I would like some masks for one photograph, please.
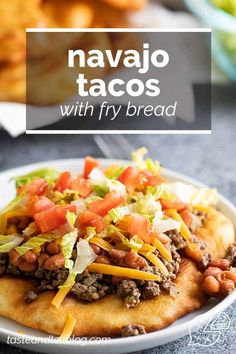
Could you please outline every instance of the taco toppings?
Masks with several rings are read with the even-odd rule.
[[[141,148],[132,154],[132,164],[116,164],[103,168],[95,158],[85,157],[84,167],[80,174],[73,174],[68,171],[59,172],[51,169],[43,169],[15,178],[17,197],[2,210],[0,217],[0,275],[10,274],[19,277],[34,279],[37,285],[37,292],[31,291],[25,295],[25,301],[29,303],[38,299],[40,293],[46,290],[55,290],[55,296],[51,304],[58,309],[68,294],[84,302],[96,301],[109,294],[117,294],[128,308],[137,307],[140,301],[159,296],[163,292],[168,292],[173,298],[178,295],[174,283],[183,256],[192,259],[204,273],[202,288],[210,295],[220,297],[226,295],[234,289],[236,282],[235,275],[230,268],[235,260],[232,246],[227,259],[212,260],[203,241],[196,236],[196,230],[203,225],[211,207],[217,203],[217,193],[215,189],[199,188],[184,183],[167,181],[161,174],[162,170],[158,161],[143,158],[147,152],[145,148]],[[75,324],[73,317],[68,316],[62,337],[68,337]]]

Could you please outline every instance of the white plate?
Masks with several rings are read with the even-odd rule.
[[[190,326],[194,325],[193,321],[197,316],[202,315],[204,319],[208,320],[213,316],[225,310],[236,298],[236,291],[235,291],[220,302],[214,301],[210,302],[200,309],[183,317],[170,326],[162,330],[135,337],[112,339],[108,341],[84,341],[86,339],[70,341],[66,343],[58,342],[57,344],[53,343],[43,343],[39,341],[48,336],[45,333],[30,329],[5,318],[1,318],[0,327],[0,337],[2,341],[6,341],[8,336],[14,336],[17,340],[24,338],[26,342],[19,345],[26,349],[40,352],[51,353],[78,353],[86,351],[86,354],[92,354],[105,352],[110,354],[117,353],[126,353],[158,346],[175,340],[188,334]],[[68,160],[60,160],[33,164],[6,171],[0,174],[0,184],[1,188],[0,195],[0,208],[13,198],[15,193],[14,187],[14,183],[8,181],[11,177],[23,174],[38,168],[49,166],[57,168],[61,170],[69,170],[73,172],[77,172],[81,171],[83,161],[80,159],[72,159]],[[219,209],[232,220],[236,226],[236,208],[227,200],[220,195]],[[166,169],[164,175],[171,180],[177,180],[190,183],[196,186],[201,186],[203,185],[192,179],[175,172]],[[101,163],[105,166],[114,162],[114,160],[108,160],[100,159]],[[26,341],[31,341],[27,345]]]

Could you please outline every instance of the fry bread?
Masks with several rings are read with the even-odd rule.
[[[161,329],[169,325],[182,316],[199,308],[208,300],[207,296],[202,292],[200,284],[202,275],[193,262],[183,257],[179,272],[175,283],[179,293],[176,298],[174,298],[164,293],[159,296],[149,300],[142,301],[140,305],[135,308],[129,309],[125,308],[122,300],[115,295],[109,295],[93,303],[84,303],[75,299],[73,296],[68,296],[58,310],[50,304],[56,292],[50,291],[42,293],[37,300],[30,304],[26,304],[23,299],[25,293],[29,290],[34,290],[34,284],[32,281],[8,277],[3,277],[0,281],[0,314],[15,321],[26,326],[37,329],[56,335],[60,335],[63,329],[68,312],[77,320],[73,334],[77,336],[114,336],[119,335],[122,327],[131,324],[139,324],[145,326],[147,332]],[[229,245],[234,242],[234,230],[230,221],[222,214],[212,209],[204,226],[198,230],[197,235],[206,241],[208,248],[215,257],[223,257]]]

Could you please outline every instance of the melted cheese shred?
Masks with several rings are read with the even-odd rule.
[[[160,281],[160,277],[157,275],[147,272],[130,268],[121,267],[117,266],[110,265],[98,263],[91,263],[87,268],[88,271],[91,272],[99,273],[123,277],[127,277],[132,279],[149,280]]]
[[[65,325],[60,337],[59,336],[59,340],[66,341],[70,338],[72,334],[76,323],[76,319],[70,314],[68,314],[65,323]]]
[[[146,251],[139,251],[139,253],[149,260],[149,261],[157,267],[164,276],[168,277],[169,275],[169,273],[166,267],[162,261],[154,254],[150,252]]]

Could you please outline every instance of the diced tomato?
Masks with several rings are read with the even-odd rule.
[[[37,226],[41,233],[49,232],[55,229],[56,229],[66,222],[66,215],[67,211],[76,212],[76,206],[74,205],[64,205],[66,206],[55,207],[45,210],[35,214],[34,217],[35,222]]]
[[[104,199],[95,201],[89,204],[89,208],[88,206],[89,211],[96,213],[99,215],[103,216],[107,214],[109,210],[110,210],[119,206],[119,205],[124,203],[125,199],[125,198],[118,193],[114,191],[112,191],[106,195]]]
[[[148,219],[144,216],[136,213],[134,213],[128,216],[129,220],[127,231],[131,236],[137,235],[145,242],[149,243],[150,241],[149,223]]]
[[[62,192],[67,189],[71,189],[72,179],[71,173],[66,171],[61,174],[58,179],[55,186],[55,190]]]
[[[99,162],[97,160],[90,156],[87,156],[85,159],[84,171],[83,176],[84,178],[88,178],[89,175],[93,168],[94,168],[99,166]]]
[[[186,209],[187,205],[179,200],[180,199],[169,200],[171,199],[160,199],[160,203],[161,203],[163,209],[175,209],[179,212],[180,211],[184,211],[182,210]]]
[[[41,178],[36,178],[30,183],[22,187],[20,191],[24,191],[32,195],[43,195],[46,190],[48,186],[48,182],[45,180]]]
[[[87,180],[84,178],[78,177],[72,181],[71,189],[79,192],[79,194],[82,198],[86,198],[91,192],[92,191],[92,187],[88,180]]]
[[[30,208],[29,209],[30,214],[33,216],[38,213],[44,210],[46,210],[54,207],[55,205],[51,200],[44,196],[38,196],[40,197],[36,198],[34,202],[32,203]]]
[[[94,227],[98,233],[102,231],[104,227],[104,224],[102,220],[102,217],[97,214],[93,212],[88,211],[84,213],[80,215],[79,215],[77,220],[79,228],[84,229],[89,226]]]
[[[140,182],[139,180],[140,185],[142,185],[146,187],[149,186],[155,186],[161,184],[159,183],[163,183],[164,179],[160,176],[154,175],[150,172],[146,170],[142,170],[144,171],[140,171],[139,176]]]
[[[129,166],[122,172],[118,179],[119,181],[125,185],[128,192],[131,193],[134,191],[139,181],[139,173],[135,167]]]
[[[182,211],[181,210],[180,215],[184,222],[188,227],[190,227],[193,221],[193,219],[191,211],[188,209],[186,209]]]

